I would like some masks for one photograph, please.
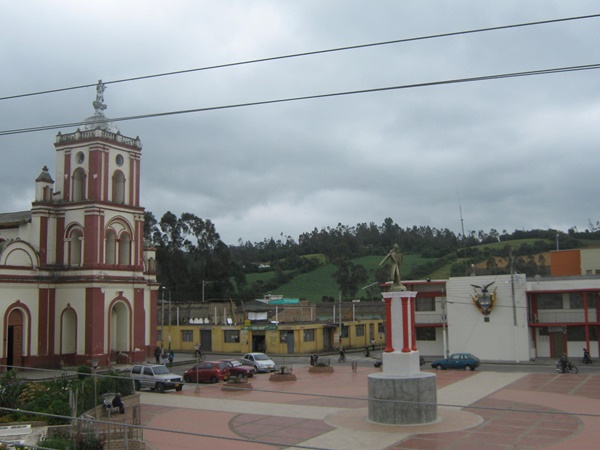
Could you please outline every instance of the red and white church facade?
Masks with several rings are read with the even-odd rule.
[[[57,134],[55,143],[56,161],[55,181],[46,166],[35,181],[35,197],[30,211],[0,214],[0,326],[3,344],[0,349],[0,367],[55,367],[90,363],[96,359],[99,366],[107,366],[114,362],[130,362],[144,360],[156,344],[157,292],[155,252],[144,244],[144,210],[140,205],[140,167],[142,148],[140,140],[123,136],[112,122],[104,116],[103,85],[99,82],[94,114],[75,133]]]

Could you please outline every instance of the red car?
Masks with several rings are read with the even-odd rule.
[[[184,381],[189,383],[194,382],[205,382],[216,383],[219,381],[223,381],[228,379],[230,374],[230,366],[228,362],[224,361],[205,361],[199,363],[186,371],[183,376]]]
[[[247,378],[249,377],[253,377],[257,370],[252,366],[247,365],[243,365],[240,361],[232,359],[225,359],[221,361],[224,361],[230,365],[229,370],[231,376],[242,376]]]

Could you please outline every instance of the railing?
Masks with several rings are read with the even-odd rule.
[[[113,133],[105,130],[97,129],[92,130],[83,130],[85,131],[77,130],[76,132],[67,134],[62,134],[59,132],[56,138],[56,143],[63,143],[72,142],[84,139],[101,138],[122,143],[129,146],[141,148],[141,143],[139,138],[134,138],[126,137],[118,133]]]
[[[415,317],[415,322],[418,324],[438,324],[443,323],[443,315],[440,313],[433,313],[425,314],[416,312]]]
[[[563,310],[561,311],[538,311],[537,315],[534,318],[534,322],[539,323],[585,323],[585,315],[583,310]],[[588,312],[588,321],[595,321],[596,316],[596,309],[590,309]]]

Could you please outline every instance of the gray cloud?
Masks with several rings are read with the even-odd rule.
[[[460,232],[459,197],[467,230],[587,227],[588,220],[598,221],[596,170],[600,112],[598,71],[582,72],[419,88],[207,112],[118,123],[123,134],[143,139],[142,203],[158,218],[168,210],[178,214],[185,211],[213,221],[226,243],[291,235],[339,224],[380,223],[389,216],[402,226],[427,225]],[[339,1],[267,2],[176,2],[162,3],[89,1],[84,4],[64,0],[55,2],[4,3],[0,24],[7,39],[0,43],[0,52],[5,70],[0,73],[1,96],[179,70],[314,50],[548,19],[598,13],[593,1],[487,1],[375,2]],[[109,117],[117,117],[487,75],[600,62],[598,19],[579,21],[377,47],[109,85],[105,94]],[[0,137],[3,154],[0,212],[29,209],[35,180],[44,164],[55,170],[53,144],[56,131]],[[0,102],[0,118],[3,130],[81,120],[92,114],[93,88]]]

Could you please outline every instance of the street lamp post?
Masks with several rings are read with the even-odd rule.
[[[97,404],[97,383],[96,372],[98,367],[99,359],[95,359],[91,361],[93,372],[94,396],[94,411],[96,421],[98,419]]]
[[[172,312],[171,305],[171,292],[169,289],[169,309],[168,307],[169,313],[169,324],[168,343],[168,348],[170,352],[171,350],[171,327],[172,323],[171,310]]]
[[[162,292],[161,307],[161,335],[161,349],[164,349],[164,338],[165,334],[164,325],[164,295],[165,297],[164,291],[165,287],[160,287],[160,291]]]

